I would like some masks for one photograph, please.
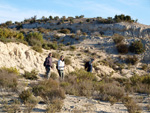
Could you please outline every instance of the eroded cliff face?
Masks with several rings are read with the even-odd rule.
[[[69,28],[73,30],[75,33],[78,30],[83,30],[81,31],[89,33],[94,32],[98,32],[105,35],[111,36],[115,33],[120,34],[124,36],[131,37],[136,37],[141,38],[146,37],[150,37],[150,26],[146,25],[144,25],[136,23],[130,23],[120,22],[122,23],[108,24],[104,24],[92,23],[88,23],[84,24],[83,22],[83,24],[77,23],[72,24],[66,23],[59,25],[58,25],[55,23],[38,23],[28,24],[24,24],[21,26],[25,29],[29,29],[41,27],[48,29],[54,29]],[[15,26],[10,26],[10,28],[13,28],[17,26]]]
[[[39,53],[31,49],[31,47],[23,44],[21,43],[9,43],[5,44],[2,42],[0,42],[0,67],[15,67],[20,70],[21,73],[24,73],[24,71],[29,71],[29,72],[33,69],[37,70],[39,73],[40,74],[45,74],[45,67],[43,65],[44,61],[47,56],[49,52],[55,52],[55,50],[44,50],[43,48],[43,53]],[[65,67],[65,73],[68,73],[75,70],[74,66],[75,67],[76,66],[80,68],[81,67],[78,61],[73,60],[72,63],[72,65],[69,65]],[[55,58],[53,58],[53,69],[51,69],[52,72],[56,72],[57,74],[56,63],[59,60]],[[75,62],[77,63],[74,63]]]

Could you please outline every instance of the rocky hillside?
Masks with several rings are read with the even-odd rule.
[[[124,35],[122,36],[132,37],[136,37],[141,38],[146,37],[150,37],[150,26],[134,23],[128,24],[130,23],[125,22],[110,24],[99,24],[95,22],[90,22],[92,23],[85,23],[79,24],[81,23],[76,23],[72,24],[66,23],[59,25],[56,24],[58,23],[39,23],[27,24],[23,24],[22,27],[24,29],[31,29],[38,28],[42,27],[40,28],[51,29],[58,29],[67,28],[72,30],[72,32],[77,32],[75,31],[80,30],[87,33],[98,32],[103,35],[111,36],[116,33],[119,34]],[[9,27],[11,28],[15,28],[18,26],[14,25],[12,26]]]

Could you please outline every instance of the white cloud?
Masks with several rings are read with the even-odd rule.
[[[125,14],[125,12],[120,10],[121,9],[118,9],[107,4],[104,4],[100,3],[102,4],[92,1],[88,1],[84,2],[81,6],[80,4],[80,8],[82,8],[82,10],[86,10],[93,13],[95,15],[104,17],[113,16],[116,14]]]
[[[61,17],[62,15],[58,13],[57,13],[54,11],[38,10],[22,10],[12,7],[8,5],[0,5],[0,23],[3,23],[10,20],[14,22],[17,21],[23,21],[26,17],[26,19],[29,18],[30,18],[36,15],[38,17],[36,18],[41,18],[42,16],[49,17],[50,15],[53,16],[59,16]]]

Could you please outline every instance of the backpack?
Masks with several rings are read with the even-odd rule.
[[[58,62],[57,60],[56,68],[58,71]]]
[[[89,66],[89,61],[85,62],[84,68],[86,69],[84,70],[87,70]]]
[[[48,61],[47,58],[46,58],[43,64],[43,65],[45,68]]]

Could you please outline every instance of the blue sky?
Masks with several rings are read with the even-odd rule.
[[[34,16],[36,14],[37,18],[41,18],[42,16],[49,17],[50,15],[55,16],[61,16],[59,17],[66,16],[74,16],[72,17],[83,15],[88,18],[93,17],[101,17],[105,18],[109,17],[113,17],[117,14],[122,14],[129,15],[134,19],[138,19],[138,22],[143,24],[150,25],[150,0],[0,0],[0,23],[2,23],[10,20],[14,22],[17,21],[23,21],[23,20]]]

